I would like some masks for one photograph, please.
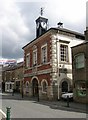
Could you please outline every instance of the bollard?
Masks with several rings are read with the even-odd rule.
[[[6,110],[7,108],[7,113],[6,120],[10,120],[10,111],[11,107],[7,107]]]
[[[69,96],[67,96],[67,107],[69,107]]]

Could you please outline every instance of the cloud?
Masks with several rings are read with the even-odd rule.
[[[2,33],[2,46],[0,41],[0,48],[2,47],[2,57],[10,59],[10,58],[15,59],[21,59],[23,56],[23,52],[22,47],[35,38],[36,31],[36,27],[35,20],[39,17],[40,13],[40,8],[43,7],[44,7],[44,17],[48,18],[49,22],[49,27],[57,27],[57,23],[60,21],[64,23],[64,27],[69,29],[83,33],[85,28],[86,20],[86,0],[53,0],[55,1],[47,0],[43,1],[43,0],[21,0],[4,0],[0,1],[0,33]]]
[[[46,4],[46,16],[50,15],[49,16],[49,18],[51,22],[50,21],[50,26],[57,26],[57,23],[60,21],[64,23],[64,27],[67,28],[73,29],[74,31],[76,30],[83,33],[83,29],[85,29],[86,19],[86,1],[84,0],[58,0],[57,2],[53,1],[49,2],[46,2],[49,4]]]
[[[24,17],[22,15],[20,11],[20,10],[19,6],[18,8],[15,2],[14,1],[14,0],[12,1],[8,0],[8,2],[4,1],[2,1],[2,3],[0,5],[0,30],[2,33],[2,57],[5,58],[17,58],[22,57],[22,46],[27,43],[27,39],[30,34],[30,30],[28,26],[27,28],[26,22],[24,21]]]

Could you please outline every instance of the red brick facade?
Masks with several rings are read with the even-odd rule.
[[[24,83],[26,84],[26,81],[30,81],[28,82],[32,84],[33,77],[34,79],[37,78],[38,82],[39,91],[41,91],[42,87],[41,88],[42,80],[46,80],[48,85],[47,85],[47,89],[49,89],[48,87],[51,86],[51,77],[52,79],[51,73],[51,69],[52,67],[50,63],[52,62],[50,62],[51,60],[51,54],[50,56],[51,52],[51,42],[50,33],[47,34],[43,36],[43,35],[28,45],[24,48],[24,67],[25,65],[24,76],[25,76],[24,79]],[[47,44],[47,61],[44,65],[41,61],[41,47],[46,44]],[[35,66],[33,66],[33,49],[34,51],[33,47],[36,46],[37,52],[37,65]],[[26,68],[26,56],[29,52],[30,54],[30,63],[29,68]],[[32,90],[34,88],[31,88],[31,93],[29,93],[27,94],[29,95],[31,94],[31,97],[33,95]],[[43,96],[40,94],[41,100]],[[26,90],[25,90],[24,90],[25,95],[27,93],[25,92]],[[48,92],[47,90],[46,94]],[[26,86],[25,87],[25,88],[26,89]]]

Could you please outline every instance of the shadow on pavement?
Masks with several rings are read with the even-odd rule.
[[[75,112],[88,113],[87,111],[87,107],[88,105],[74,102],[75,101],[70,101],[69,103],[69,107],[67,107],[67,101],[61,101],[63,100],[57,101],[51,101],[41,100],[39,99],[38,101],[38,97],[33,97],[23,96],[20,94],[15,93],[13,96],[11,93],[2,93],[2,101],[6,99],[13,100],[17,100],[28,101],[32,101],[33,103],[40,104],[48,106],[52,109],[56,109],[60,110],[69,111]]]

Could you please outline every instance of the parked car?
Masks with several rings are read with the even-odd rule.
[[[73,93],[65,93],[63,94],[62,94],[61,98],[67,100],[67,98],[68,96],[70,100],[73,100]]]

